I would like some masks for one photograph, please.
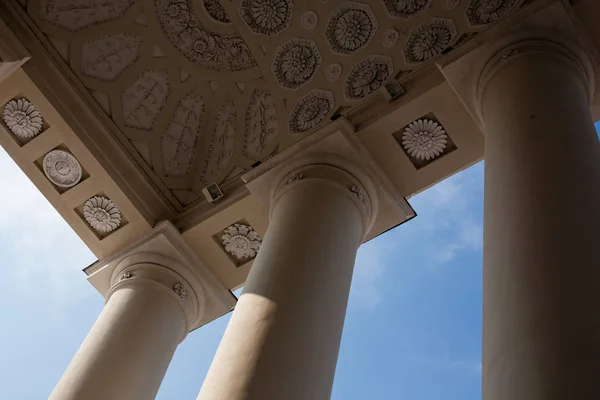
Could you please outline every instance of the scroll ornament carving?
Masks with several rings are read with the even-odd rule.
[[[215,21],[226,24],[231,22],[229,17],[220,3],[219,0],[203,0],[204,6],[207,12]]]
[[[293,0],[243,0],[240,6],[240,13],[242,18],[253,32],[269,36],[273,36],[289,26],[291,20],[293,9]]]
[[[450,44],[457,34],[456,28],[451,20],[434,18],[414,29],[407,42],[404,52],[406,61],[410,63],[420,63],[431,59],[442,53]]]
[[[239,223],[235,223],[224,230],[221,238],[222,240],[222,244],[226,251],[238,259],[247,259],[254,258],[259,251],[262,240],[255,230],[251,226]]]
[[[433,0],[384,0],[384,2],[388,11],[392,16],[404,18],[409,18],[431,6]]]
[[[100,233],[108,233],[117,229],[121,224],[122,217],[120,211],[109,198],[101,196],[95,196],[85,201],[83,209],[83,214],[84,218],[93,229]]]
[[[264,152],[267,148],[277,136],[279,132],[279,128],[277,120],[277,115],[274,101],[271,94],[261,90],[255,89],[252,94],[251,100],[246,111],[246,116],[245,139],[243,152],[247,156],[256,160],[262,158]]]
[[[351,71],[345,83],[345,96],[349,99],[360,99],[372,93],[377,90],[386,82],[393,72],[393,67],[391,58],[386,56],[372,56],[358,63]]]
[[[366,201],[365,196],[362,190],[357,186],[352,186],[350,189],[350,190],[354,195],[359,202],[359,203],[364,205]]]
[[[406,127],[402,137],[402,144],[409,155],[417,159],[424,160],[430,160],[442,154],[446,147],[448,137],[442,126],[437,122],[427,119],[420,119],[411,123]]]
[[[313,79],[317,70],[321,63],[322,59],[317,47],[313,41],[295,38],[290,40],[278,49],[275,58],[273,66],[273,71],[280,85],[291,89],[295,89],[303,85]]]
[[[215,127],[213,133],[209,146],[208,152],[203,170],[203,180],[209,177],[216,178],[220,172],[224,169],[229,162],[233,154],[234,145],[235,139],[236,121],[237,112],[234,104],[232,100],[227,100],[222,103],[216,119]]]
[[[147,70],[121,95],[122,102],[123,120],[126,126],[150,131],[153,127],[156,119],[163,107],[169,92],[169,88],[167,72],[163,70]]]
[[[163,134],[162,141],[163,166],[165,175],[170,176],[187,176],[189,173],[196,155],[197,145],[199,138],[199,134],[203,121],[205,110],[204,102],[198,91],[194,91],[182,98],[176,107],[172,117]]]
[[[174,47],[191,62],[208,69],[218,71],[237,71],[254,67],[256,63],[248,47],[239,34],[235,33],[229,34],[222,34],[211,31],[201,24],[189,0],[154,0],[158,20],[163,31],[167,38]]]
[[[289,129],[291,134],[298,134],[306,132],[318,126],[326,117],[333,108],[334,102],[332,93],[327,91],[319,90],[314,90],[298,101],[291,114],[289,120]]]
[[[46,0],[42,2],[40,13],[41,18],[53,25],[72,31],[77,31],[81,29],[105,22],[118,18],[134,4],[135,0]]]
[[[368,4],[349,2],[339,7],[331,16],[326,31],[326,37],[333,51],[337,53],[347,54],[354,53],[366,45],[372,38],[377,28],[378,24],[376,18]]]
[[[11,100],[4,106],[3,117],[4,122],[11,132],[21,139],[25,140],[30,139],[38,135],[41,131],[43,127],[43,121],[41,113],[37,110],[33,104],[25,98]]]
[[[67,188],[75,186],[81,180],[82,174],[82,169],[80,164],[75,157],[66,151],[58,150],[53,150],[45,155],[42,164],[44,172],[48,179],[57,186]]]
[[[470,25],[484,25],[489,24],[509,14],[517,4],[518,0],[471,0],[466,11],[467,17]]]
[[[119,33],[115,34],[109,34],[99,38],[86,42],[82,47],[82,72],[84,75],[106,81],[113,81],[127,68],[135,62],[139,56],[139,51],[142,43],[142,39],[125,33]]]

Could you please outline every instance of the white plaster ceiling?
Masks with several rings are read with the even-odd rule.
[[[197,199],[205,185],[214,181],[221,182],[250,168],[253,164],[290,145],[326,124],[339,107],[355,106],[369,96],[375,96],[382,84],[396,76],[400,81],[520,7],[524,0],[391,0],[351,1],[317,0],[29,0],[26,11],[46,35],[65,61],[168,189],[185,205]]]

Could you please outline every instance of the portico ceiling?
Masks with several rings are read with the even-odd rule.
[[[213,181],[222,182],[247,170],[254,164],[287,147],[327,124],[339,111],[359,104],[370,96],[377,96],[382,85],[395,77],[401,83],[417,71],[522,6],[524,0],[374,0],[370,1],[212,0],[29,0],[26,12],[46,35],[57,51],[119,129],[166,188],[185,206],[200,197],[202,188]]]

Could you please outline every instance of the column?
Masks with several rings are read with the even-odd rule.
[[[330,398],[356,253],[368,225],[371,201],[360,182],[340,168],[323,165],[312,165],[296,171],[283,179],[271,204],[270,224],[243,291],[199,395],[198,400],[326,400]]]
[[[542,40],[529,40],[512,45],[493,58],[484,72],[481,83],[481,113],[485,128],[485,207],[483,301],[483,400],[552,400],[600,398],[599,372],[600,342],[600,147],[589,110],[589,89],[588,74],[580,58],[566,47]]]
[[[113,275],[112,286],[106,297],[106,305],[50,397],[51,400],[147,400],[154,399],[178,344],[184,339],[189,330],[189,324],[195,311],[196,296],[187,283],[178,274],[163,266],[152,263],[137,263],[126,268]]]

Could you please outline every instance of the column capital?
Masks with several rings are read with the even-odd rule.
[[[352,199],[360,211],[363,219],[365,234],[370,225],[374,214],[374,202],[377,200],[371,198],[376,195],[373,191],[369,191],[355,176],[340,167],[323,163],[316,163],[307,165],[297,168],[286,174],[283,177],[276,186],[272,196],[271,207],[271,212],[278,200],[283,194],[294,188],[315,180],[320,181],[326,181],[338,188],[347,196]]]
[[[111,295],[121,288],[143,285],[148,285],[167,292],[177,302],[185,316],[186,328],[182,341],[203,316],[206,305],[205,291],[199,283],[191,284],[175,271],[180,268],[175,260],[156,253],[140,252],[128,256],[117,264],[110,279],[110,287],[105,298],[105,302],[109,301]]]

